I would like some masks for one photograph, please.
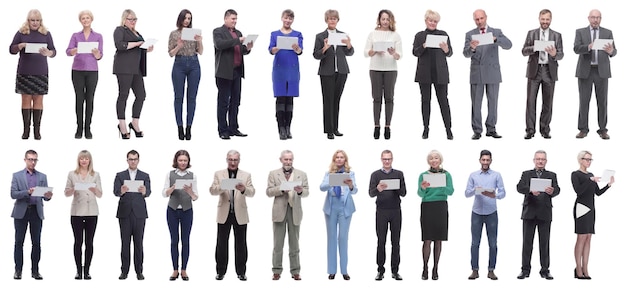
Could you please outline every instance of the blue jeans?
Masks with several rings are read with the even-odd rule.
[[[191,231],[193,220],[193,208],[184,211],[181,209],[174,210],[168,206],[166,215],[171,239],[171,254],[173,269],[178,271],[179,267],[179,236],[182,243],[182,265],[181,270],[186,270],[189,257],[190,248],[189,244]]]
[[[186,125],[191,126],[194,118],[196,105],[196,100],[201,74],[201,69],[197,56],[184,56],[176,55],[172,71],[172,80],[174,92],[174,107],[176,122],[178,126],[183,126],[182,114],[183,108],[183,100],[185,92],[185,82],[187,82],[187,112]]]
[[[23,218],[20,219],[16,218],[14,219],[15,233],[14,258],[16,271],[22,271],[23,263],[23,247],[25,240],[25,236],[28,228],[30,228],[30,234],[32,246],[31,255],[31,263],[32,261],[31,269],[32,273],[39,273],[39,264],[41,253],[41,248],[40,239],[41,241],[42,220],[38,215],[37,210],[35,206],[29,206]]]
[[[473,270],[478,270],[479,266],[478,259],[480,242],[481,242],[483,223],[486,227],[486,231],[489,245],[489,259],[488,270],[491,271],[495,269],[497,253],[497,241],[498,219],[497,211],[488,215],[480,215],[472,212],[471,223],[472,242],[471,247],[471,266]]]

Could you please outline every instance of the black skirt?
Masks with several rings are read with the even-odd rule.
[[[422,241],[430,240],[435,241],[447,241],[448,237],[448,206],[447,201],[437,201],[433,202],[421,202],[421,215],[420,219],[422,232]]]
[[[15,92],[19,94],[32,95],[46,95],[48,92],[48,75],[32,75],[16,74],[16,83]]]

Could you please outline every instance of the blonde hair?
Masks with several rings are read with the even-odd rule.
[[[350,172],[351,168],[349,164],[348,157],[345,151],[341,150],[336,150],[333,155],[331,161],[329,168],[329,173],[335,173],[340,169],[336,166],[335,162],[335,158],[336,158],[338,154],[342,154],[344,156],[345,160],[344,166],[344,170],[346,173]]]
[[[83,150],[78,153],[77,160],[77,166],[75,170],[73,171],[77,174],[81,173],[80,172],[80,160],[81,158],[85,158],[89,159],[88,172],[89,175],[94,176],[95,172],[93,168],[93,161],[92,156],[90,152],[86,150]]]
[[[93,13],[89,10],[84,10],[79,12],[78,17],[79,21],[80,21],[82,16],[84,15],[88,15],[91,19],[93,22],[94,18]]]
[[[588,154],[588,155],[592,156],[592,153],[586,150],[582,150],[584,151],[580,151],[577,156],[578,163],[580,164],[582,159],[584,158],[584,156]]]
[[[425,12],[424,20],[433,19],[431,20],[439,21],[441,18],[439,13],[430,9]]]
[[[131,15],[134,17],[136,17],[136,15],[134,11],[130,9],[127,9],[123,11],[121,18],[120,26],[125,26],[125,22],[128,16]]]
[[[376,29],[380,28],[381,27],[380,20],[381,19],[383,14],[387,14],[389,17],[390,22],[389,26],[389,30],[391,31],[395,31],[396,29],[396,24],[395,17],[391,11],[386,9],[384,9],[379,11],[376,23],[377,23]]]
[[[444,160],[442,155],[439,151],[435,150],[431,150],[428,154],[426,158],[427,163],[430,165],[430,163],[429,162],[431,157],[435,156],[439,157],[440,162],[439,166],[440,167],[436,169],[443,169],[443,167],[442,165]]]
[[[339,12],[336,10],[330,9],[326,11],[324,15],[325,17],[325,21],[328,21],[331,17],[335,17],[338,21],[340,19],[339,16]]]
[[[30,28],[29,19],[33,16],[38,19],[40,20],[40,25],[37,31],[43,35],[47,35],[48,31],[46,27],[44,26],[42,17],[40,11],[36,9],[33,9],[29,11],[27,15],[26,20],[22,25],[19,30],[19,32],[26,35],[30,34]]]

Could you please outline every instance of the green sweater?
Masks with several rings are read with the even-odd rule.
[[[422,189],[421,184],[423,180],[423,176],[426,174],[433,174],[426,170],[425,172],[421,173],[419,177],[418,184],[418,195],[422,198],[422,202],[446,201],[448,196],[453,194],[454,190],[453,186],[453,182],[450,174],[446,170],[444,173],[446,176],[446,187],[429,187],[425,189]]]

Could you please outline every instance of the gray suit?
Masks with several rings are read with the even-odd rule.
[[[555,42],[556,55],[553,57],[546,53],[547,60],[547,64],[539,64],[540,52],[534,51],[534,42],[541,39],[541,29],[537,28],[528,32],[521,54],[528,57],[526,76],[528,80],[527,87],[526,120],[526,132],[534,134],[535,130],[536,116],[536,103],[540,85],[542,89],[542,109],[540,117],[540,133],[545,136],[549,135],[552,115],[552,109],[555,83],[558,79],[558,60],[562,59],[564,55],[561,34],[551,29],[547,31],[547,40]]]
[[[576,77],[578,78],[579,94],[579,106],[578,129],[583,132],[589,132],[588,122],[589,104],[591,97],[592,86],[595,87],[598,111],[598,122],[599,128],[598,133],[605,133],[608,131],[606,127],[607,122],[608,84],[608,80],[611,76],[610,61],[609,57],[615,56],[617,52],[613,41],[613,53],[610,55],[603,50],[597,50],[597,65],[591,65],[591,54],[595,52],[587,47],[592,42],[591,35],[591,27],[587,26],[576,30],[576,34],[574,44],[574,52],[579,55],[576,71]],[[597,38],[604,39],[613,39],[612,31],[600,26]]]
[[[475,50],[471,50],[470,43],[472,40],[472,35],[481,33],[478,28],[472,29],[466,33],[463,53],[466,58],[471,58],[470,72],[470,76],[472,107],[472,128],[474,132],[478,134],[482,133],[482,120],[481,111],[483,95],[486,89],[488,104],[488,114],[485,125],[488,133],[495,132],[497,120],[497,109],[499,84],[502,80],[499,61],[499,47],[509,50],[512,46],[511,41],[503,34],[501,30],[487,26],[486,33],[491,32],[496,39],[493,44],[477,46]]]
[[[274,197],[272,212],[274,243],[272,263],[273,267],[272,272],[280,275],[283,269],[282,264],[284,240],[286,231],[288,231],[288,235],[290,266],[290,272],[292,275],[299,274],[300,270],[299,249],[299,234],[303,213],[301,203],[301,198],[309,196],[309,190],[308,181],[306,173],[300,170],[293,169],[290,177],[290,181],[301,181],[303,189],[301,193],[294,193],[292,199],[292,204],[289,206],[289,195],[288,191],[280,190],[280,185],[287,181],[283,169],[282,168],[271,171],[268,176],[268,183],[266,193],[268,197]]]

